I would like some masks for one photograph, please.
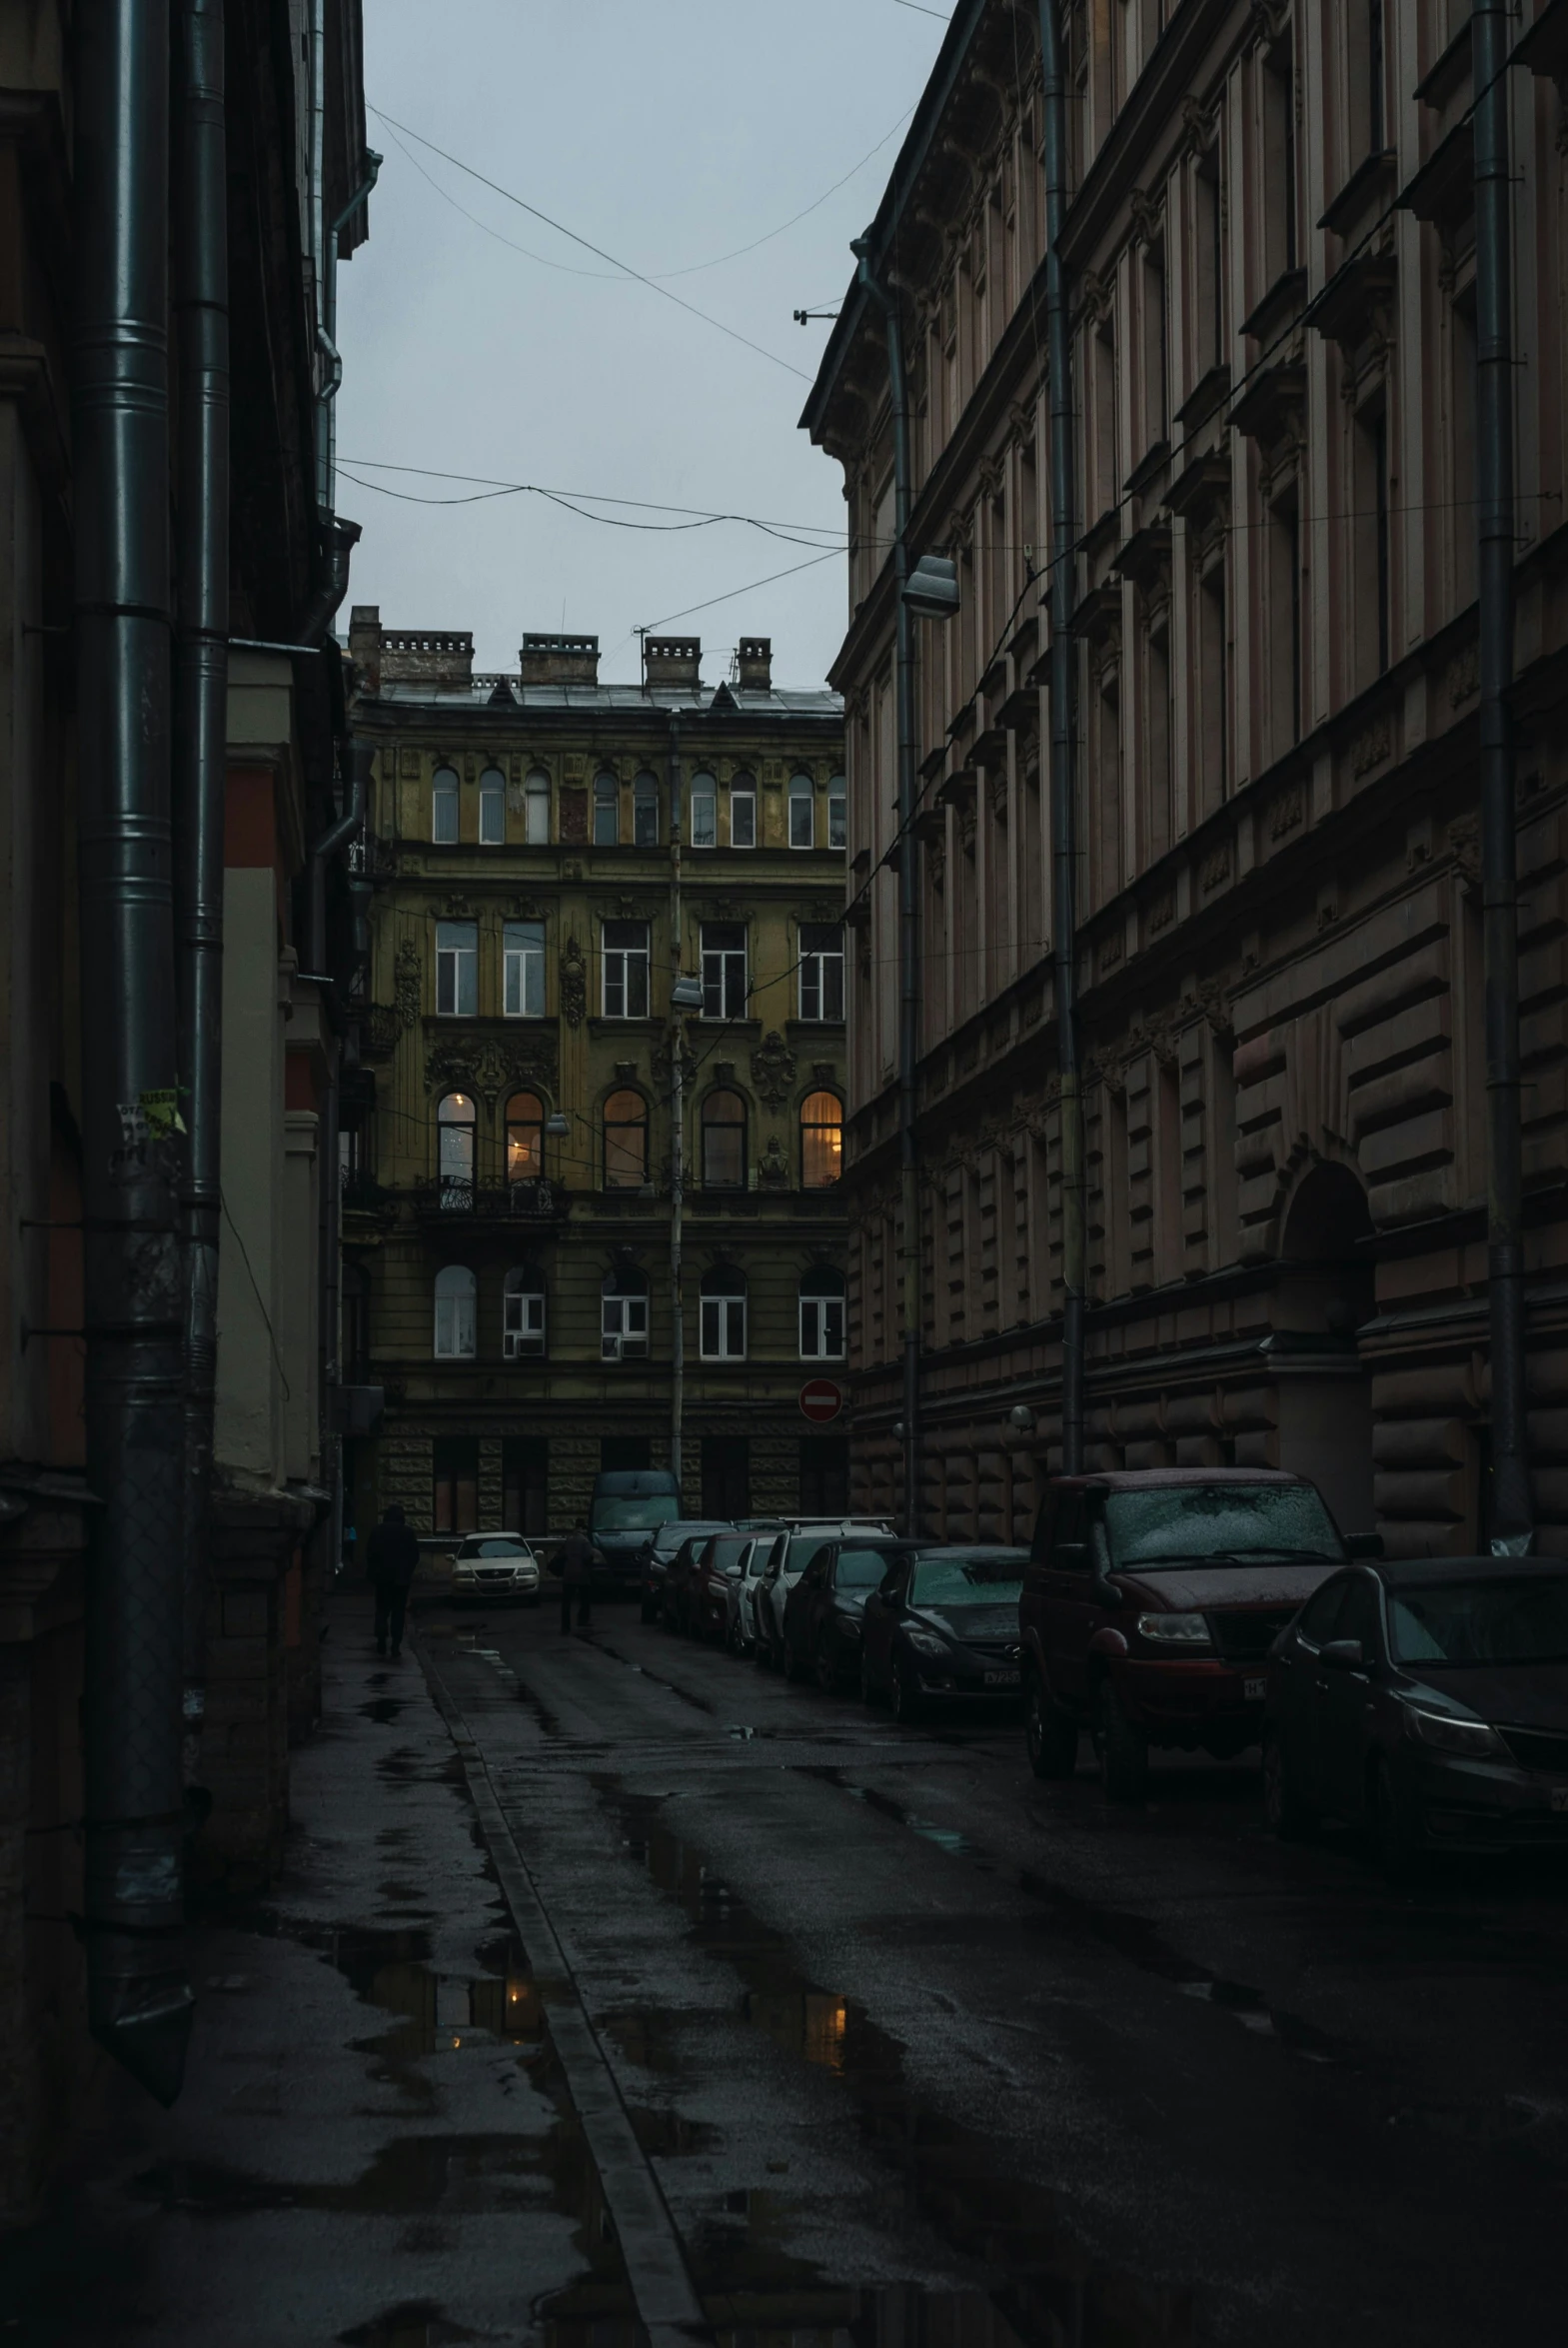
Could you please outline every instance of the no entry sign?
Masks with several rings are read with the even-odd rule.
[[[833,1381],[824,1377],[809,1379],[801,1388],[799,1394],[799,1406],[802,1413],[811,1424],[827,1424],[841,1412],[844,1398],[841,1388]]]

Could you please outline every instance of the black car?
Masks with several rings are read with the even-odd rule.
[[[858,1674],[862,1610],[869,1595],[884,1578],[899,1549],[892,1540],[868,1540],[862,1536],[824,1543],[815,1553],[786,1597],[783,1617],[783,1670],[786,1679],[794,1680],[810,1674],[827,1691]]]
[[[859,1672],[861,1695],[868,1704],[887,1697],[899,1721],[916,1720],[929,1706],[969,1698],[1017,1698],[1021,1681],[1018,1607],[1027,1552],[1020,1548],[987,1545],[905,1546],[898,1548],[883,1578],[862,1609]]]
[[[706,1528],[689,1536],[675,1552],[664,1575],[658,1598],[660,1616],[667,1627],[689,1634],[697,1628],[697,1610],[702,1562],[715,1534]]]
[[[671,1562],[686,1540],[694,1534],[707,1534],[731,1528],[719,1520],[672,1520],[657,1528],[640,1553],[638,1566],[642,1621],[654,1622],[661,1614],[664,1584]]]
[[[1263,1759],[1265,1809],[1272,1829],[1283,1836],[1300,1834],[1325,1815],[1373,1829],[1389,1872],[1400,1875],[1423,1853],[1568,1845],[1568,1567],[1562,1560],[1486,1557],[1406,1559],[1347,1569],[1325,1582],[1275,1643],[1268,1670]]]

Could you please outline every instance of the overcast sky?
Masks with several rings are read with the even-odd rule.
[[[480,668],[514,668],[524,630],[597,632],[607,679],[639,676],[638,626],[700,633],[706,683],[718,683],[741,633],[772,635],[779,683],[820,685],[842,637],[846,579],[841,555],[703,612],[687,611],[842,542],[841,472],[796,426],[829,325],[792,323],[794,308],[835,309],[853,266],[847,243],[871,218],[944,29],[940,18],[889,0],[365,0],[370,142],[385,155],[367,243],[340,273],[339,509],[365,525],[353,568],[352,601],[380,604],[386,626],[472,629]],[[407,503],[361,486],[372,480],[419,498],[472,497],[465,485],[372,468],[411,466],[809,526],[804,547],[735,524],[661,533],[607,527],[529,494],[452,506]],[[415,142],[412,131],[800,372],[792,374],[604,263]],[[852,171],[854,176],[792,226],[742,258],[719,259],[781,227]],[[684,519],[604,505],[594,511],[651,524]]]

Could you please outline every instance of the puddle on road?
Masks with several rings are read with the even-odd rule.
[[[404,2304],[336,2336],[344,2348],[449,2348],[449,2344],[473,2341],[478,2335],[446,2318],[440,2308],[427,2301]]]
[[[653,1670],[646,1664],[637,1662],[604,1639],[589,1637],[586,1642],[599,1652],[673,1694],[685,1704],[711,1718],[715,1716],[718,1707],[701,1695]]]
[[[692,2248],[694,2273],[722,2337],[737,2338],[736,2328],[810,2330],[813,2348],[909,2348],[919,2342],[947,2348],[1188,2348],[1196,2336],[1192,2293],[1146,2288],[1092,2260],[1063,2224],[1054,2196],[997,2165],[998,2144],[946,2118],[909,2089],[899,2043],[873,2023],[856,2001],[822,1988],[799,1972],[787,1939],[763,1923],[694,1850],[659,1820],[655,1799],[631,1792],[617,1776],[594,1775],[594,1791],[620,1818],[627,1849],[686,1911],[694,1944],[729,1962],[743,1984],[744,2017],[783,2050],[843,2081],[865,2141],[901,2186],[902,2214],[912,2232],[934,2232],[954,2255],[1005,2277],[993,2290],[927,2294],[912,2286],[876,2292],[834,2290],[817,2282],[796,2298],[799,2262],[784,2259],[796,2281],[759,2271],[778,2267],[779,2203],[774,2193],[748,2194],[745,2221],[726,2236],[718,2220]],[[606,2025],[629,2058],[667,2076],[684,2067],[671,2038],[685,2018],[643,2012]]]
[[[382,1724],[389,1724],[398,1718],[406,1707],[405,1699],[388,1697],[371,1699],[358,1707],[360,1715]]]
[[[1322,2063],[1344,2063],[1350,2050],[1302,2018],[1269,2003],[1261,1991],[1209,1971],[1172,1948],[1152,1920],[1089,1900],[1026,1868],[1014,1876],[1017,1889],[1049,1911],[1041,1920],[1109,1946],[1139,1969],[1168,1981],[1184,1995],[1215,2004],[1256,2035],[1273,2038],[1305,2060]],[[996,1864],[962,1833],[921,1817],[883,1790],[853,1783],[838,1768],[818,1766],[801,1771],[865,1804],[872,1810],[988,1874],[997,1873]]]

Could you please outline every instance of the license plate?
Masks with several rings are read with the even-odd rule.
[[[1551,1786],[1549,1796],[1551,1810],[1556,1813],[1568,1813],[1568,1784]]]
[[[988,1687],[1017,1687],[1020,1683],[1020,1670],[1006,1670],[988,1671],[983,1674],[983,1684]]]
[[[1266,1676],[1254,1676],[1243,1679],[1243,1697],[1246,1702],[1263,1702],[1266,1694]]]

